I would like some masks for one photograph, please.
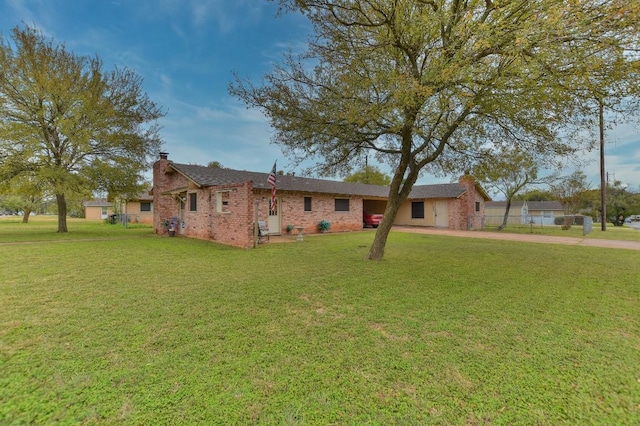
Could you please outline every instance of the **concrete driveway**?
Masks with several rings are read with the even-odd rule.
[[[457,231],[445,229],[403,226],[393,226],[393,231],[438,235],[471,238],[478,238],[527,242],[536,243],[557,244],[611,248],[635,250],[640,251],[640,242],[598,239],[567,237],[549,236],[534,234],[519,234],[496,232],[466,231]]]

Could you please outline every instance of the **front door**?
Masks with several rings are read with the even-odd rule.
[[[180,235],[184,234],[185,229],[184,214],[185,210],[187,193],[185,192],[180,194],[180,207],[178,221],[178,231]]]
[[[449,225],[448,220],[448,216],[447,201],[435,201],[434,206],[435,226],[440,227],[447,228]]]
[[[271,200],[269,200],[269,207],[268,226],[269,234],[274,235],[281,235],[281,221],[279,205],[280,205],[280,198],[277,196],[276,201],[275,209],[271,209]]]

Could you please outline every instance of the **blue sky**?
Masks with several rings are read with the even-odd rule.
[[[278,17],[276,3],[264,0],[0,0],[0,31],[6,37],[14,26],[26,24],[36,27],[57,43],[64,43],[68,49],[78,55],[97,55],[103,60],[105,68],[111,69],[115,66],[126,66],[144,78],[144,91],[168,112],[161,122],[164,147],[172,160],[182,163],[205,164],[214,160],[229,168],[269,172],[274,160],[278,159],[278,168],[287,171],[297,171],[289,166],[279,147],[271,143],[271,128],[258,110],[248,109],[237,99],[227,94],[233,71],[256,82],[280,60],[286,50],[302,51],[310,28],[303,16],[291,14]],[[607,170],[618,179],[636,189],[640,186],[640,129],[627,124],[607,131]],[[585,157],[594,161],[584,169],[594,188],[599,186],[598,150],[584,153]],[[426,176],[419,183],[447,182],[451,179],[433,179]]]

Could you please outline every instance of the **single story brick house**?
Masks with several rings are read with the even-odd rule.
[[[277,190],[276,209],[271,209],[270,187],[267,182],[268,173],[262,173],[175,163],[168,159],[168,154],[160,153],[160,159],[153,164],[153,201],[154,233],[166,233],[170,223],[175,224],[177,234],[247,248],[255,245],[255,223],[263,220],[272,236],[286,233],[289,225],[304,228],[304,234],[319,233],[318,224],[322,219],[331,222],[331,232],[362,230],[363,224],[363,212],[384,213],[389,187],[283,175],[278,175],[276,183]],[[429,226],[457,229],[481,229],[485,202],[491,199],[470,175],[461,176],[459,183],[431,185],[416,185],[396,217],[395,224],[402,225]]]

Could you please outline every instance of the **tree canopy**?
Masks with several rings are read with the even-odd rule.
[[[506,202],[506,206],[502,224],[497,228],[501,230],[507,226],[511,204],[515,197],[519,193],[530,185],[538,183],[542,183],[544,179],[538,179],[538,174],[539,162],[533,157],[527,153],[518,151],[512,152],[503,150],[491,153],[491,156],[484,157],[479,161],[474,169],[473,173],[477,180],[482,183],[486,190],[494,190],[502,194],[505,198]]]
[[[614,181],[613,184],[609,184],[607,190],[607,204],[606,209],[609,220],[614,220],[620,216],[625,217],[632,215],[640,214],[640,194],[635,194],[629,191],[627,187],[623,185],[621,181]]]
[[[506,149],[532,152],[540,158],[568,155],[583,147],[579,141],[560,136],[563,126],[584,116],[583,104],[571,88],[583,83],[594,66],[593,58],[612,67],[635,60],[624,52],[638,43],[637,25],[640,8],[637,3],[618,0],[579,1],[545,0],[279,0],[283,10],[299,11],[309,19],[314,30],[306,52],[298,57],[290,54],[265,77],[260,86],[237,77],[229,89],[249,106],[261,108],[275,130],[273,138],[295,162],[315,160],[318,174],[344,174],[361,164],[362,153],[372,153],[395,169],[383,222],[379,226],[368,258],[381,260],[390,228],[400,207],[421,173],[444,175],[470,168],[487,149]]]
[[[589,191],[590,185],[584,172],[577,170],[572,173],[571,175],[560,178],[549,187],[557,200],[561,202],[567,215],[575,213],[578,213],[583,197],[582,196]]]
[[[55,195],[58,206],[58,232],[67,232],[65,195],[90,189],[100,189],[109,193],[136,192],[143,173],[148,169],[149,162],[160,146],[159,128],[156,120],[164,116],[163,112],[142,90],[142,79],[131,70],[121,67],[109,72],[104,70],[98,57],[76,56],[62,44],[55,44],[34,28],[15,28],[11,31],[12,39],[0,38],[0,175],[5,179],[23,179],[24,174],[45,185]]]
[[[355,173],[351,174],[344,179],[345,182],[360,183],[379,185],[389,185],[391,182],[391,178],[387,175],[383,173],[380,169],[374,166],[366,165],[361,169],[357,170]]]

